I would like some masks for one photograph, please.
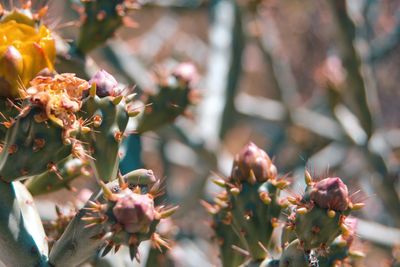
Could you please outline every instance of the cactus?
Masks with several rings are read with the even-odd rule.
[[[44,77],[40,76],[31,81],[32,87],[27,89],[27,95],[23,103],[18,116],[14,118],[7,132],[0,156],[1,160],[0,169],[0,175],[2,179],[8,182],[19,179],[24,179],[31,176],[40,174],[48,170],[54,169],[56,164],[70,155],[77,157],[84,157],[84,153],[81,142],[75,138],[76,133],[84,129],[75,116],[75,112],[79,110],[82,92],[87,89],[86,82],[68,74],[64,74],[53,77]],[[13,160],[18,157],[17,161]],[[32,153],[36,156],[32,157]]]
[[[52,192],[65,188],[71,190],[72,188],[70,184],[75,179],[81,176],[90,176],[90,172],[86,169],[86,164],[81,160],[71,156],[57,163],[54,168],[43,173],[35,176],[28,180],[24,184],[32,195],[35,196]]]
[[[227,201],[228,199],[228,195],[226,191],[223,191],[215,197],[214,202],[215,204],[212,205],[205,201],[200,202],[213,217],[211,225],[215,232],[215,241],[218,245],[220,250],[219,252],[219,256],[222,262],[223,266],[237,266],[241,264],[245,259],[243,255],[233,250],[234,247],[240,247],[241,243],[240,238],[237,234],[232,234],[232,213],[229,208]]]
[[[175,68],[169,76],[162,72],[159,72],[157,77],[159,86],[158,92],[148,95],[145,101],[145,108],[143,113],[139,120],[136,132],[141,133],[154,130],[166,124],[174,121],[178,116],[183,114],[189,105],[196,103],[198,97],[198,91],[192,88],[198,77],[196,69],[191,63],[182,63]]]
[[[193,87],[198,78],[197,70],[192,63],[180,63],[170,72],[156,71],[157,90],[152,94],[138,90],[142,97],[143,111],[134,102],[136,94],[121,86],[115,78],[105,70],[99,70],[92,77],[83,65],[90,64],[87,54],[110,39],[119,27],[129,22],[126,12],[137,7],[139,0],[92,0],[80,2],[81,24],[79,36],[65,52],[61,65],[69,71],[59,74],[60,68],[54,66],[56,54],[55,35],[43,24],[42,19],[47,10],[46,6],[36,12],[31,11],[31,1],[21,1],[23,7],[6,10],[0,4],[0,211],[0,265],[29,267],[36,266],[51,267],[78,266],[92,262],[124,247],[131,260],[140,260],[139,247],[147,241],[152,245],[145,266],[168,264],[175,265],[176,255],[165,253],[172,245],[162,234],[162,221],[174,213],[178,206],[166,204],[170,196],[162,197],[161,181],[157,179],[152,171],[142,166],[140,139],[143,133],[156,130],[175,121],[179,116],[188,114],[190,106],[198,100],[200,92]],[[352,243],[356,236],[356,220],[349,215],[365,205],[353,198],[343,180],[338,177],[329,177],[318,180],[305,171],[306,188],[303,194],[293,196],[290,187],[292,179],[280,173],[269,155],[253,143],[248,143],[234,158],[229,176],[212,180],[220,189],[211,203],[201,202],[211,216],[211,227],[214,232],[213,240],[218,248],[223,267],[268,267],[311,266],[332,267],[341,264],[356,264],[363,253],[355,250]],[[31,196],[42,195],[65,188],[75,192],[87,185],[78,185],[75,191],[71,183],[83,175],[94,193],[88,201],[76,204],[69,214],[56,205],[56,218],[40,218]],[[163,160],[170,161],[169,144],[164,138],[172,136],[185,148],[188,156],[193,152],[198,156],[192,165],[219,167],[223,165],[216,153],[205,140],[187,137],[185,131],[177,125],[172,129],[158,132],[164,151]],[[389,170],[368,150],[376,144],[367,140],[361,141],[350,134],[350,139],[369,154],[372,163],[383,169],[385,183],[390,180]],[[235,113],[229,110],[236,105],[234,85],[228,82],[226,95],[233,97],[225,102],[221,132],[228,132],[226,119]],[[296,115],[297,101],[290,100],[290,105],[285,105],[282,114],[288,122],[305,127],[310,125]],[[136,80],[136,71],[141,64],[123,64],[114,61],[112,69],[120,70],[126,81]],[[286,69],[276,56],[267,51],[266,58],[273,63],[272,69],[276,72]],[[338,132],[348,132],[347,122],[339,119]],[[225,25],[215,32],[222,31],[230,22],[228,11],[221,20]],[[179,241],[188,234],[183,231],[172,235]],[[254,14],[261,2],[253,1],[251,9]],[[283,102],[290,98],[287,93],[282,91],[279,95]],[[242,27],[240,21],[236,21],[232,31]],[[286,87],[278,78],[276,82],[277,87]],[[134,134],[124,146],[123,142],[130,133]],[[232,69],[228,76],[239,73],[239,69]],[[128,156],[120,163],[120,155],[124,153]],[[312,130],[320,135],[322,131],[313,126]],[[221,1],[228,6],[235,4],[231,1]],[[396,193],[388,197],[396,202]],[[238,55],[232,55],[234,64]],[[139,81],[142,88],[147,83]],[[126,65],[134,71],[126,71]],[[253,30],[262,35],[258,28]]]
[[[290,183],[283,178],[278,178],[276,167],[266,153],[251,142],[236,156],[233,166],[231,176],[228,182],[228,187],[232,212],[233,222],[246,240],[249,251],[253,259],[258,260],[264,259],[266,255],[265,249],[268,245],[272,234],[273,229],[277,226],[278,218],[282,208],[286,204],[279,199],[280,190],[284,189]]]
[[[363,207],[363,203],[354,203],[349,196],[347,187],[340,178],[326,178],[319,181],[314,181],[309,173],[305,171],[305,179],[307,186],[304,195],[296,197],[279,198],[280,194],[289,184],[287,179],[278,175],[277,169],[267,154],[253,143],[249,143],[235,157],[232,169],[231,176],[227,179],[218,179],[213,181],[224,189],[214,200],[214,204],[202,203],[213,216],[213,227],[219,240],[227,240],[228,244],[220,243],[220,253],[223,266],[278,266],[282,267],[297,266],[301,267],[318,266],[331,266],[353,254],[349,249],[355,233],[353,221],[347,217],[352,210],[356,210]],[[272,232],[284,214],[287,214],[285,226],[282,232],[281,241],[283,251],[280,259],[272,259],[269,250],[273,243]],[[240,264],[227,256],[233,252],[232,246],[244,249],[248,259],[242,257]],[[238,238],[231,238],[234,233]]]
[[[84,101],[82,111],[82,116],[86,116],[92,120],[92,132],[83,136],[84,140],[88,143],[88,149],[93,160],[90,161],[97,179],[104,181],[108,181],[117,175],[119,163],[119,147],[124,136],[124,133],[128,122],[129,116],[135,116],[136,114],[130,112],[128,104],[133,95],[128,97],[124,97],[121,91],[116,90],[116,86],[115,79],[110,75],[104,71],[98,71],[91,81],[92,87],[89,95]]]
[[[327,245],[333,242],[335,238],[341,234],[345,236],[349,234],[349,229],[345,222],[346,217],[350,214],[351,210],[359,208],[363,204],[357,203],[352,203],[349,197],[347,187],[340,178],[336,177],[332,178],[326,178],[317,182],[313,182],[308,172],[306,172],[307,188],[305,193],[302,199],[293,199],[291,203],[296,205],[294,212],[290,215],[288,224],[291,229],[293,227],[297,236],[305,250],[310,250],[316,248],[325,249]]]
[[[137,1],[127,0],[96,0],[94,1],[85,1],[84,6],[81,12],[81,31],[77,43],[77,48],[79,52],[85,54],[105,42],[108,38],[112,37],[117,29],[124,24],[128,24],[128,19],[125,14],[130,10],[138,8]]]
[[[0,180],[1,203],[0,201],[0,247],[1,245],[0,257],[1,261],[8,266],[47,266],[48,247],[42,224],[37,212],[32,198],[29,193],[20,182],[7,183]]]
[[[102,189],[97,193],[92,196],[83,209],[81,209],[73,219],[61,237],[54,245],[49,257],[50,263],[56,266],[75,266],[92,256],[95,251],[103,247],[102,256],[106,255],[113,247],[117,251],[121,245],[125,245],[129,246],[131,259],[138,258],[137,251],[140,242],[146,240],[151,240],[156,247],[168,246],[168,243],[158,235],[155,231],[156,226],[161,219],[168,217],[176,210],[176,207],[166,208],[154,206],[154,199],[158,193],[158,183],[156,183],[149,189],[148,193],[143,193],[138,184],[131,183],[130,179],[138,174],[128,174],[125,178],[120,176],[118,180],[102,185]]]
[[[224,207],[225,220],[216,220],[214,227],[222,240],[232,240],[229,236],[235,233],[246,251],[247,250],[253,261],[248,264],[253,265],[257,262],[261,263],[267,256],[267,251],[274,228],[278,225],[279,216],[282,210],[287,205],[285,201],[279,199],[280,191],[288,186],[289,182],[285,178],[279,177],[275,166],[267,154],[253,143],[248,143],[236,157],[232,169],[232,175],[226,180],[219,179],[214,182],[225,190],[221,197],[217,198],[217,207]],[[226,229],[226,227],[217,225],[221,223],[231,225],[231,232],[218,232],[218,229]],[[221,251],[221,255],[225,255],[224,248],[221,246],[224,250]],[[220,208],[217,208],[214,213],[220,212]],[[225,219],[228,214],[229,220]]]

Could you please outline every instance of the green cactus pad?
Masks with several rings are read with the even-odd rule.
[[[274,228],[273,221],[278,219],[281,209],[281,207],[278,202],[279,189],[274,186],[270,181],[262,183],[256,183],[252,185],[248,183],[243,183],[239,194],[231,194],[230,199],[232,210],[233,220],[234,226],[239,228],[238,231],[243,234],[243,238],[247,241],[249,251],[253,259],[264,259],[267,253],[260,245],[260,243],[267,248]],[[259,197],[263,193],[267,193],[271,201],[267,204]]]
[[[329,244],[341,233],[340,220],[341,215],[338,211],[333,217],[328,217],[327,210],[315,206],[309,211],[304,214],[297,213],[295,223],[295,231],[297,236],[304,246],[304,249],[308,250]]]
[[[51,171],[47,171],[43,173],[33,177],[26,182],[25,181],[25,185],[31,194],[35,196],[45,194],[59,190],[64,188],[69,189],[70,183],[75,179],[82,175],[82,168],[86,165],[80,160],[72,157],[68,157],[56,165],[57,172]]]
[[[65,144],[62,139],[63,129],[50,121],[39,123],[35,121],[35,115],[41,112],[39,109],[33,109],[25,116],[20,116],[15,119],[15,123],[8,129],[3,148],[0,154],[0,177],[5,181],[10,182],[16,180],[20,180],[31,176],[40,174],[48,170],[53,165],[70,155],[72,151],[72,144]]]
[[[118,104],[113,103],[114,98],[110,96],[101,98],[97,96],[90,96],[85,99],[82,107],[83,115],[88,118],[94,118],[97,122],[92,131],[84,136],[85,141],[88,143],[90,152],[92,157],[91,164],[95,172],[96,177],[100,180],[105,181],[109,181],[116,178],[119,164],[119,155],[118,155],[120,143],[127,125],[129,117],[124,104],[124,100]]]
[[[173,122],[178,116],[183,114],[186,109],[191,103],[189,98],[190,88],[186,85],[180,84],[177,78],[171,76],[170,83],[166,86],[160,86],[158,93],[149,96],[145,104],[147,106],[139,120],[137,131],[139,133],[155,130],[166,124]]]
[[[284,250],[279,261],[279,267],[308,267],[310,266],[308,260],[307,261],[307,256],[304,251],[300,244],[300,241],[296,239],[296,240],[292,241]]]
[[[2,198],[0,202],[0,261],[7,266],[19,266],[23,267],[40,266],[47,266],[47,257],[48,249],[47,242],[43,227],[33,201],[32,197],[20,182],[7,183],[0,180],[0,194]]]

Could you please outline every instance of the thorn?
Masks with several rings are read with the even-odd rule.
[[[200,203],[207,211],[209,213],[212,215],[217,214],[219,210],[218,208],[217,208],[211,204],[204,200],[200,200]]]
[[[366,204],[361,202],[359,203],[355,203],[351,205],[351,209],[354,211],[362,209],[365,205]]]
[[[39,8],[39,11],[37,13],[36,19],[39,20],[44,17],[47,13],[49,8],[48,5],[43,6],[40,10]]]
[[[301,208],[299,208],[296,210],[297,214],[303,215],[307,213],[308,212],[307,208],[303,207]]]
[[[132,245],[136,246],[138,243],[138,239],[136,235],[132,234],[129,239],[128,242],[129,246],[134,246]]]
[[[240,193],[240,189],[236,187],[232,187],[230,190],[230,193],[235,196],[239,195]]]
[[[104,257],[105,256],[112,250],[113,246],[113,242],[111,240],[106,247],[104,249],[101,255],[101,257]]]
[[[141,194],[141,188],[138,186],[136,186],[132,191],[134,192],[132,193]]]
[[[289,182],[283,179],[278,179],[280,180],[272,180],[273,185],[279,189],[281,189],[281,190],[285,188],[289,185]]]
[[[255,176],[254,172],[251,168],[249,175],[249,180],[248,180],[250,184],[254,184],[258,181],[257,180]]]
[[[137,247],[133,245],[130,245],[129,248],[130,259],[133,261],[134,258],[136,258],[137,251]]]
[[[222,179],[213,179],[212,182],[218,186],[224,188],[226,187],[226,182]]]
[[[18,111],[21,113],[22,112],[22,108],[21,108],[14,103],[13,101],[8,98],[7,97],[7,102]]]
[[[306,169],[305,172],[305,177],[304,177],[306,185],[311,186],[313,184],[313,180],[310,174]]]
[[[168,209],[164,210],[160,212],[160,218],[163,219],[167,218],[171,216],[178,210],[179,206],[175,206],[173,207],[172,207]]]
[[[246,257],[249,257],[250,255],[251,254],[247,251],[235,245],[233,245],[231,246],[233,250],[237,252]]]
[[[127,111],[128,116],[132,118],[135,117],[140,114],[140,111],[138,110],[135,110],[131,111]]]
[[[153,233],[151,237],[151,242],[153,246],[157,248],[160,252],[162,252],[162,248],[160,247],[164,247],[168,249],[171,249],[171,247],[167,240],[162,238],[158,233]]]
[[[269,205],[270,204],[272,200],[267,192],[263,191],[265,192],[260,192],[259,196],[263,203],[267,205]]]
[[[136,96],[138,94],[134,93],[132,94],[130,94],[125,97],[125,102],[128,103],[132,102]]]
[[[92,83],[92,85],[90,89],[89,90],[89,96],[91,97],[95,97],[96,95],[97,87],[96,83]]]
[[[294,197],[288,196],[287,198],[288,202],[294,205],[297,205],[298,203],[298,199]]]
[[[341,223],[340,227],[342,234],[343,237],[345,238],[349,236],[350,235],[350,231],[346,225],[344,224],[346,223]]]
[[[119,186],[121,189],[122,190],[123,190],[129,187],[128,183],[126,183],[121,173],[119,171],[118,174],[118,180]]]
[[[106,199],[111,201],[115,201],[115,197],[116,198],[112,192],[106,185],[103,181],[99,181],[101,187],[103,191],[103,194]]]
[[[115,244],[114,253],[117,253],[119,250],[121,246],[120,244],[116,245]]]
[[[361,252],[363,251],[357,251],[351,250],[349,252],[348,251],[349,257],[359,259],[359,258],[363,258],[366,257],[365,253]]]
[[[120,96],[113,97],[115,98],[112,100],[112,103],[115,105],[117,105],[122,101],[123,97],[121,94]]]
[[[261,241],[258,241],[258,244],[265,253],[269,254],[268,250]]]
[[[161,186],[160,180],[157,180],[152,186],[149,191],[149,195],[150,194],[154,196],[158,194],[159,194],[160,184]]]

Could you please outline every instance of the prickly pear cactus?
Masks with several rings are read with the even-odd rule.
[[[361,255],[350,248],[355,232],[355,227],[352,219],[348,217],[351,211],[356,210],[363,207],[364,203],[354,203],[350,198],[347,187],[340,178],[326,178],[319,181],[314,181],[309,173],[305,171],[305,179],[307,186],[304,195],[296,197],[280,197],[281,193],[290,185],[286,177],[280,177],[275,166],[268,155],[254,144],[250,143],[234,158],[231,176],[226,179],[218,179],[213,182],[224,189],[214,200],[214,205],[203,201],[203,205],[213,217],[212,225],[219,242],[221,260],[224,266],[278,266],[283,267],[296,266],[335,266],[338,262],[349,259],[353,255]],[[281,235],[282,253],[279,259],[272,257],[274,240],[272,233],[280,225],[282,221],[286,221]],[[242,256],[232,257],[231,253],[238,253]],[[236,239],[231,236],[236,235]]]
[[[136,0],[96,0],[94,1],[84,1],[81,11],[81,31],[78,39],[77,46],[78,51],[85,54],[103,43],[108,39],[113,36],[117,29],[124,24],[128,26],[133,26],[133,22],[126,15],[129,10],[137,9],[139,6]]]
[[[191,63],[182,63],[175,68],[170,75],[160,72],[159,72],[157,77],[159,86],[158,91],[154,94],[149,94],[144,102],[145,102],[145,108],[143,113],[139,119],[138,126],[136,132],[141,133],[154,130],[166,124],[173,122],[178,116],[183,114],[187,109],[189,105],[196,103],[199,97],[198,89],[192,88],[198,77],[196,68]]]
[[[70,74],[56,75],[53,77],[44,77],[40,76],[31,81],[31,86],[26,91],[26,96],[21,107],[16,107],[19,111],[19,115],[11,120],[5,139],[4,145],[0,154],[1,161],[0,166],[0,175],[2,179],[8,182],[23,179],[56,168],[56,164],[70,155],[80,158],[86,157],[81,142],[75,138],[78,132],[87,130],[77,118],[75,113],[81,108],[81,102],[82,92],[88,89],[89,85],[86,81],[77,78]]]
[[[312,181],[308,172],[306,172],[306,178],[308,185],[305,193],[302,199],[292,199],[291,202],[297,206],[289,217],[289,228],[293,228],[297,236],[305,250],[309,250],[317,248],[325,249],[327,245],[333,242],[333,240],[341,234],[345,236],[349,235],[349,229],[345,222],[346,218],[352,210],[361,208],[363,204],[357,203],[352,203],[349,196],[347,187],[340,178],[336,177],[332,178],[326,178],[317,182]]]
[[[267,250],[274,228],[278,226],[279,217],[282,209],[286,208],[287,204],[284,200],[279,198],[281,190],[287,187],[289,183],[285,178],[279,177],[275,166],[268,155],[254,144],[249,142],[235,158],[232,169],[232,175],[227,179],[220,179],[213,181],[225,190],[222,194],[224,198],[218,197],[214,208],[217,208],[214,213],[217,214],[222,210],[225,215],[225,220],[214,221],[214,228],[218,231],[222,226],[217,225],[223,223],[231,226],[231,232],[226,231],[219,239],[230,240],[229,235],[236,234],[241,243],[239,247],[243,247],[249,254],[254,261],[260,263],[269,255]],[[221,251],[221,255],[226,255],[225,249]],[[217,236],[222,234],[217,231]]]
[[[140,243],[145,240],[151,240],[154,246],[158,247],[163,246],[168,246],[167,240],[162,239],[160,235],[156,233],[156,227],[159,221],[172,215],[176,207],[165,208],[155,206],[154,200],[159,193],[158,189],[159,183],[154,183],[148,189],[148,193],[144,193],[139,184],[136,184],[137,172],[121,176],[118,180],[102,185],[102,189],[97,193],[92,196],[83,209],[81,209],[73,219],[61,237],[54,245],[49,257],[51,263],[56,266],[75,266],[92,256],[93,250],[103,248],[102,256],[106,255],[113,247],[117,252],[121,245],[125,245],[129,247],[131,259],[138,257],[137,250]],[[151,182],[154,177],[149,177],[150,180],[141,180],[147,183]]]
[[[118,90],[116,80],[109,74],[103,70],[95,73],[95,75],[90,81],[92,87],[90,90],[89,95],[84,101],[81,115],[91,119],[92,123],[90,133],[82,135],[83,139],[86,141],[91,157],[90,161],[96,176],[100,180],[105,181],[109,181],[117,175],[119,163],[119,148],[125,135],[125,131],[129,118],[138,115],[129,109],[129,102],[133,100],[134,95],[124,96],[122,91]]]

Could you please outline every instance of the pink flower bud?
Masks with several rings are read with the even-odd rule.
[[[236,180],[243,181],[247,181],[251,183],[255,182],[254,179],[258,182],[263,182],[269,179],[274,179],[277,174],[277,170],[275,166],[272,162],[270,158],[265,151],[259,148],[253,143],[250,143],[245,146],[240,153],[236,155],[232,170],[231,178]]]
[[[332,178],[327,178],[322,180],[318,182],[314,185],[310,195],[311,200],[317,205],[322,208],[331,209],[337,211],[343,211],[347,209],[349,204],[349,199],[347,186],[343,182],[340,178],[336,177]]]
[[[144,233],[148,231],[150,226],[154,219],[155,215],[154,202],[152,198],[147,195],[143,195],[134,193],[128,193],[118,199],[113,209],[113,213],[118,223],[122,225],[125,231],[129,233]]]
[[[96,94],[100,97],[113,96],[117,95],[118,91],[118,83],[114,77],[106,71],[104,70],[100,70],[96,72],[96,73],[91,79],[89,82],[91,84],[95,83],[97,89]]]

